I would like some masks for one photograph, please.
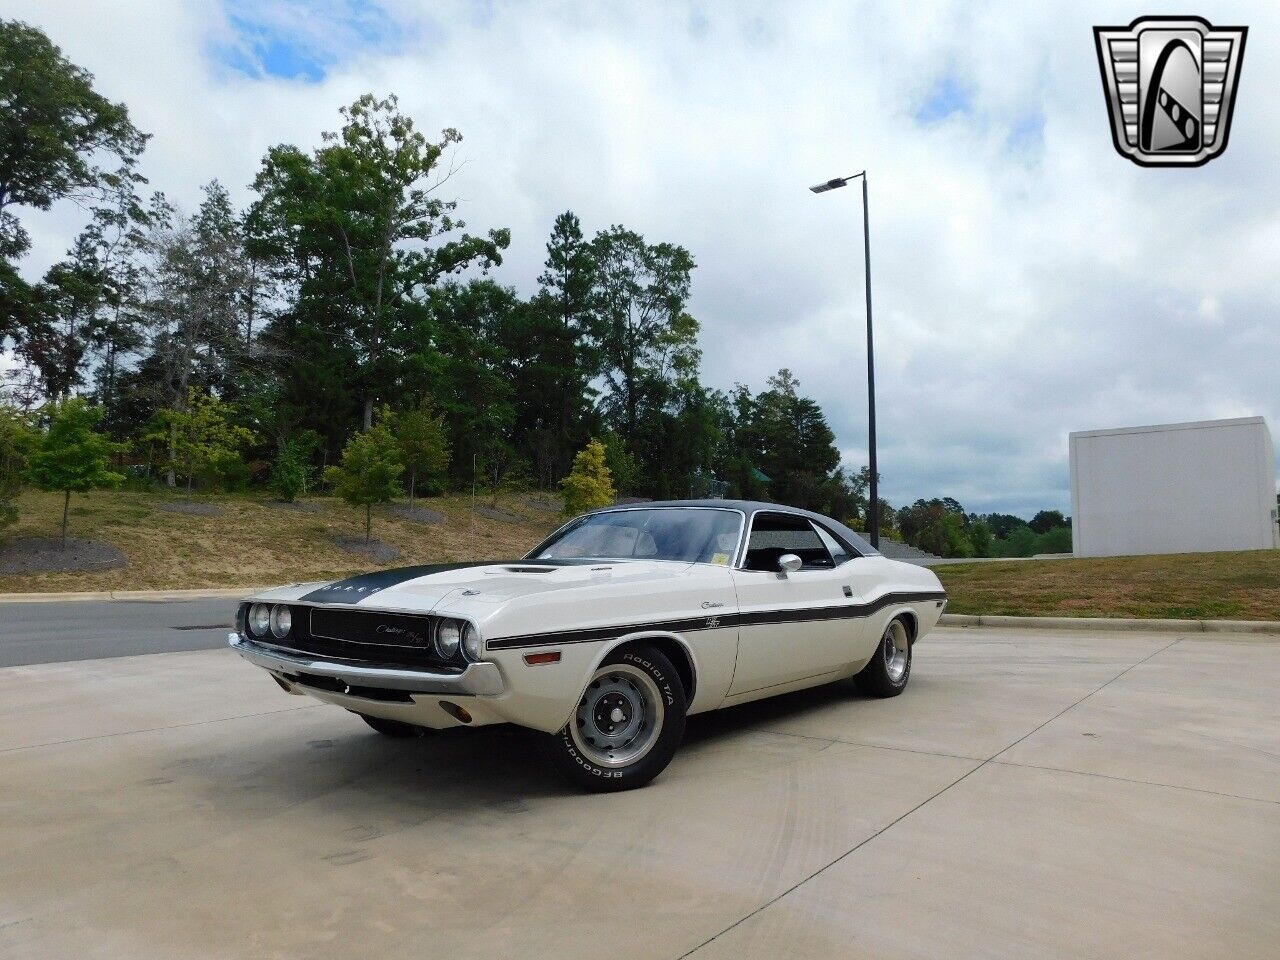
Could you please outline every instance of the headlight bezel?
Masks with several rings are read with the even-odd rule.
[[[275,604],[271,606],[270,621],[270,635],[279,640],[287,639],[292,631],[292,608],[287,604]],[[282,629],[280,625],[283,619],[285,624]]]
[[[462,634],[461,649],[466,659],[471,662],[478,662],[482,661],[485,648],[484,640],[475,624],[469,621],[464,621],[465,625]]]
[[[248,635],[257,639],[263,639],[271,634],[271,605],[263,602],[255,602],[249,605],[245,615],[245,624]],[[257,628],[260,614],[261,618],[261,629]]]
[[[460,619],[448,617],[442,617],[436,624],[433,634],[433,644],[435,652],[441,659],[450,662],[456,662],[462,647],[462,639],[467,622]],[[451,641],[443,639],[446,630],[454,631],[454,635]]]

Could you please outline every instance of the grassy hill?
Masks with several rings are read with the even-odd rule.
[[[469,497],[451,496],[418,501],[441,520],[429,525],[397,516],[385,508],[375,511],[374,538],[399,552],[394,559],[370,557],[341,548],[336,539],[357,540],[362,536],[363,514],[331,498],[311,498],[300,510],[272,504],[263,496],[212,496],[195,501],[218,515],[185,513],[181,496],[158,493],[97,492],[72,499],[70,537],[111,543],[126,556],[126,567],[94,572],[0,574],[0,593],[237,587],[334,578],[379,567],[468,559],[511,559],[522,555],[561,522],[557,513],[527,495],[502,495],[497,515],[471,514]],[[1167,556],[959,564],[936,568],[949,594],[949,613],[1280,620],[1280,550]],[[61,496],[29,491],[20,498],[21,521],[7,532],[8,539],[57,536]]]
[[[1280,550],[1243,552],[957,564],[935,568],[949,595],[948,612],[962,614],[1152,618],[1280,620]]]
[[[500,496],[498,516],[471,515],[469,497],[441,497],[417,502],[442,516],[441,523],[427,524],[392,515],[385,509],[375,510],[373,537],[400,552],[394,560],[378,560],[340,548],[334,538],[363,538],[363,513],[331,498],[310,498],[305,511],[271,504],[262,496],[213,496],[197,500],[221,512],[216,515],[182,513],[182,497],[164,494],[108,491],[72,497],[69,537],[112,543],[126,555],[127,567],[93,572],[0,574],[0,593],[237,587],[334,578],[377,567],[469,559],[511,559],[523,555],[561,521],[557,514],[522,495]],[[57,537],[62,495],[27,491],[19,498],[20,523],[4,532],[7,542],[26,537]]]

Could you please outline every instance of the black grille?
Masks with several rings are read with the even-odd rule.
[[[464,662],[444,660],[437,655],[432,644],[433,629],[436,618],[383,612],[311,607],[292,605],[293,630],[286,639],[280,640],[270,635],[264,638],[250,636],[255,642],[322,658],[369,666],[425,668],[440,672],[461,672]]]

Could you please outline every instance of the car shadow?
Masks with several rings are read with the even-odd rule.
[[[310,739],[269,734],[250,742],[239,756],[244,766],[220,782],[208,778],[209,771],[187,770],[228,801],[232,795],[289,804],[332,801],[336,807],[346,807],[350,799],[335,799],[344,791],[356,791],[366,804],[374,793],[383,812],[416,808],[425,816],[434,809],[453,810],[462,802],[473,810],[513,811],[538,798],[582,796],[582,792],[563,781],[543,758],[536,732],[508,724],[427,732],[416,738],[396,739],[377,734],[355,716],[324,711],[324,730],[316,730]],[[689,746],[750,736],[762,726],[838,703],[856,703],[864,699],[847,680],[691,717],[687,721],[684,745]]]
[[[698,714],[688,718],[684,742],[688,744],[749,733],[762,725],[806,714],[835,703],[854,703],[867,700],[849,680],[841,680],[821,686]]]

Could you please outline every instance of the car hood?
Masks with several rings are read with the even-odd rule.
[[[297,602],[425,612],[433,611],[448,596],[466,596],[470,602],[499,604],[529,594],[606,586],[641,581],[659,581],[681,576],[692,564],[680,562],[635,560],[511,561],[429,565],[377,571],[327,583],[296,584],[257,593],[252,599],[274,602]]]

